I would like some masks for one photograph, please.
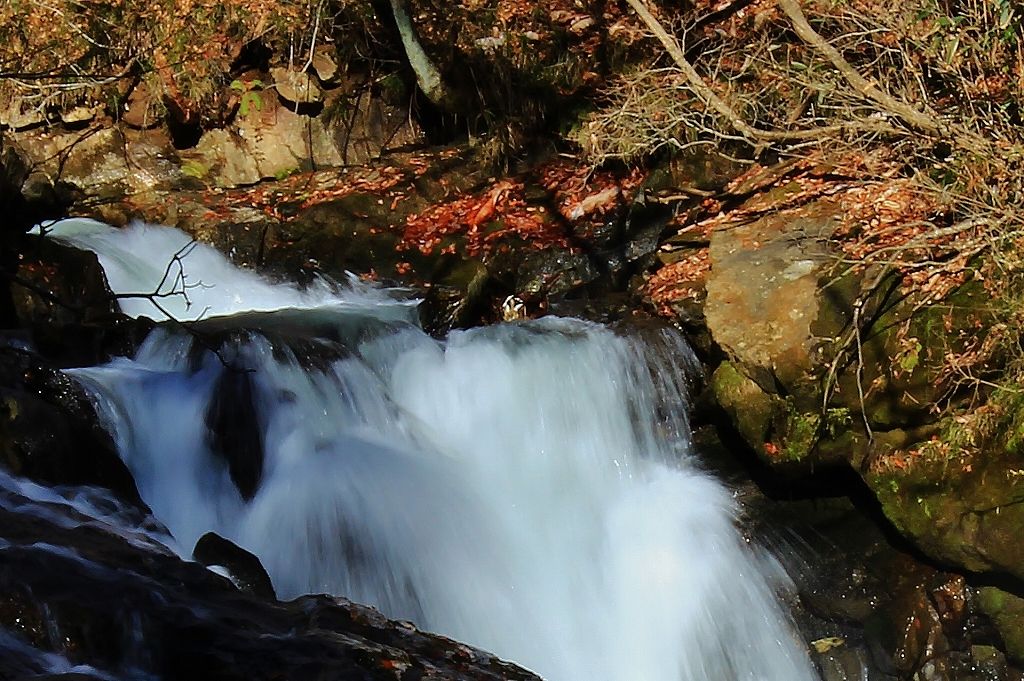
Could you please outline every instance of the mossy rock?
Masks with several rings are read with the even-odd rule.
[[[1018,665],[1024,664],[1024,598],[1017,596],[994,587],[984,587],[979,590],[978,597],[978,605],[983,612],[991,618],[1003,641],[1007,655],[1011,661]]]
[[[1020,529],[1024,524],[1024,456],[998,447],[988,448],[970,455],[949,445],[957,424],[950,419],[941,437],[908,453],[904,449],[892,453],[878,452],[872,470],[864,479],[880,502],[883,512],[899,531],[929,556],[967,571],[1000,574],[1024,580],[1024,547],[1019,540]]]
[[[741,372],[733,362],[723,361],[712,375],[710,385],[717,402],[729,415],[736,429],[748,444],[761,453],[768,438],[777,409],[777,398],[764,392],[758,384]]]
[[[902,299],[898,281],[891,277],[879,286],[875,296],[866,302],[864,314],[875,318],[869,329],[862,334],[856,353],[858,360],[851,359],[838,376],[831,404],[864,413],[873,430],[911,429],[936,421],[933,405],[941,398],[944,389],[941,380],[947,354],[962,352],[968,339],[973,338],[991,322],[990,314],[984,310],[989,298],[979,282],[968,282],[937,303],[921,304],[913,297]],[[840,337],[852,322],[852,303],[859,295],[855,278],[848,277],[836,283],[829,297],[830,305],[824,307],[814,330],[822,337]],[[822,354],[834,356],[835,349],[826,347]]]

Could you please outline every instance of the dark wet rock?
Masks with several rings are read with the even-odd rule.
[[[90,674],[83,672],[69,672],[66,674],[30,674],[24,678],[24,681],[29,681],[30,678],[33,681],[109,681],[109,677],[98,673],[94,674]]]
[[[863,679],[866,670],[872,669],[871,663],[863,646],[849,646],[844,638],[836,640],[843,640],[843,643],[819,653],[815,651],[814,660],[822,681],[850,681]],[[876,672],[874,678],[881,676]]]
[[[276,599],[275,592],[268,574],[257,557],[226,539],[212,532],[208,532],[198,539],[192,555],[200,563],[208,567],[219,566],[226,568],[231,575],[232,581],[242,590],[263,598]]]
[[[210,435],[212,452],[226,462],[232,480],[244,499],[249,500],[254,496],[261,480],[264,458],[259,419],[253,399],[252,374],[239,368],[227,368],[221,374],[212,400],[207,410],[206,421]]]
[[[372,609],[327,596],[311,596],[279,604],[240,591],[199,564],[183,562],[168,552],[112,535],[94,524],[60,521],[51,507],[47,516],[20,496],[9,492],[0,495],[0,625],[8,634],[43,651],[59,653],[71,662],[127,678],[154,676],[171,681],[179,679],[248,680],[293,678],[497,680],[530,680],[538,677],[485,653],[444,638],[419,632],[407,623],[389,621]],[[6,656],[0,656],[0,679],[15,673]],[[23,604],[20,611],[2,606],[13,601]],[[25,619],[12,615],[28,610]]]
[[[56,187],[47,176],[33,171],[31,161],[23,149],[6,133],[0,133],[0,215],[4,216],[0,224],[0,328],[11,328],[17,325],[17,314],[9,286],[20,265],[19,258],[23,245],[23,236],[36,222],[61,216],[73,199],[59,182]]]
[[[365,272],[372,268],[388,277],[395,271],[396,264],[407,258],[395,249],[401,235],[389,227],[400,224],[401,215],[390,215],[379,196],[371,193],[355,193],[342,198],[317,204],[304,210],[292,221],[279,225],[268,234],[264,262],[272,267],[279,267],[289,272],[297,272],[310,266],[338,276],[346,271]]]
[[[939,659],[949,653],[950,645],[944,633],[941,619],[925,585],[915,584],[897,590],[893,598],[880,606],[866,624],[872,651],[879,666],[888,673],[901,676],[909,675],[922,668],[927,662]]]
[[[89,321],[113,315],[117,310],[116,302],[106,282],[105,274],[94,253],[77,249],[43,237],[26,236],[22,241],[19,265],[12,289],[19,320],[26,327],[48,325],[59,326]]]
[[[32,346],[60,366],[85,366],[108,360],[114,356],[130,355],[152,327],[149,321],[131,319],[119,313],[116,298],[107,285],[105,275],[94,253],[73,248],[48,239],[34,236],[24,236],[19,242],[19,255],[17,271],[10,287],[18,327],[29,330]]]
[[[49,484],[94,485],[107,488],[128,502],[143,506],[133,479],[117,453],[114,443],[101,425],[91,402],[80,385],[33,353],[8,347],[0,349],[0,446],[2,453],[1,466],[15,474]]]
[[[766,498],[751,482],[737,482],[737,490],[752,524],[752,533],[776,549],[798,591],[800,602],[793,604],[794,615],[824,681],[919,679],[944,679],[950,681],[1017,680],[1020,673],[1000,658],[1010,648],[991,625],[976,587],[965,577],[929,566],[907,545],[893,546],[894,536],[885,534],[878,526],[877,510],[866,513],[843,497],[791,500]],[[742,479],[744,469],[727,466],[730,452],[711,449],[721,475]],[[779,495],[793,494],[790,480],[776,476],[774,489],[766,480],[761,483]],[[698,446],[703,451],[710,441],[698,431]],[[819,493],[827,493],[829,488],[819,484]],[[994,670],[987,676],[980,672],[981,668]]]

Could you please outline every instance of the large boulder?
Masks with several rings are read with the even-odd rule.
[[[833,236],[844,210],[839,202],[825,197],[791,211],[770,212],[711,232],[709,253],[710,263],[704,312],[708,329],[725,358],[711,378],[715,396],[749,444],[767,463],[801,474],[820,464],[850,465],[861,471],[874,459],[896,448],[906,448],[935,434],[938,425],[933,406],[940,395],[939,380],[944,353],[955,351],[983,320],[983,292],[972,282],[951,291],[942,305],[921,305],[918,297],[902,292],[899,279],[876,267],[849,268]]]
[[[824,470],[858,475],[879,502],[881,512],[894,528],[931,559],[965,572],[995,575],[1019,595],[1024,573],[1024,553],[1015,537],[1024,521],[1024,434],[1024,402],[1011,391],[999,391],[981,411],[958,410],[959,395],[943,380],[947,356],[960,354],[992,322],[986,306],[988,296],[980,282],[968,280],[948,288],[941,300],[927,299],[904,287],[900,278],[878,267],[852,267],[838,240],[843,211],[841,202],[826,196],[789,210],[747,213],[743,220],[721,225],[711,233],[704,313],[709,331],[722,355],[709,382],[714,401],[731,427],[771,471],[802,479]],[[932,644],[923,640],[913,645],[925,652]]]
[[[840,206],[826,200],[813,203],[797,213],[771,213],[711,232],[704,315],[711,335],[726,357],[713,374],[711,383],[717,399],[751,447],[770,464],[806,470],[807,465],[835,461],[830,452],[818,446],[824,436],[838,427],[855,432],[857,428],[845,407],[823,406],[822,392],[834,345],[847,322],[853,299],[836,300],[831,290],[822,287],[835,269],[835,257],[826,244],[840,216]],[[842,320],[831,336],[819,328],[824,317]],[[839,459],[854,461],[865,453],[850,451],[838,453]]]
[[[879,500],[886,517],[906,536],[930,556],[974,573],[993,573],[1016,580],[1024,580],[1024,546],[1017,539],[1024,520],[1024,440],[1020,436],[1021,412],[1016,412],[1008,430],[1002,430],[976,448],[960,448],[950,445],[968,431],[954,417],[944,421],[940,435],[905,452],[896,452],[875,461],[864,477]]]

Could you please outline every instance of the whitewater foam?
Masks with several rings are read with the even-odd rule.
[[[693,362],[680,338],[667,331],[654,341],[660,348],[589,322],[555,318],[462,331],[439,341],[385,313],[376,333],[334,333],[338,351],[317,362],[304,362],[285,342],[255,333],[216,341],[238,366],[227,366],[186,335],[157,329],[132,358],[71,372],[93,393],[143,497],[184,548],[213,530],[259,555],[282,598],[313,592],[337,593],[515,660],[552,680],[667,681],[810,681],[816,677],[776,598],[787,581],[775,562],[747,546],[736,527],[737,506],[728,490],[696,466],[690,445],[684,365]],[[251,408],[263,455],[260,483],[247,502],[233,483],[228,464],[209,433],[209,411],[224,374],[240,367],[251,383]],[[229,290],[249,274],[227,269],[216,274],[196,266],[196,276]],[[120,245],[115,262],[149,249]],[[150,227],[132,237],[143,239],[170,238]],[[92,241],[106,267],[108,244]]]

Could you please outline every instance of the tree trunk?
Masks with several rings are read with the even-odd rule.
[[[409,15],[407,0],[390,0],[390,4],[406,55],[415,75],[419,87],[432,103],[443,109],[448,108],[450,101],[450,94],[443,81],[440,72],[425,51],[417,35]]]

